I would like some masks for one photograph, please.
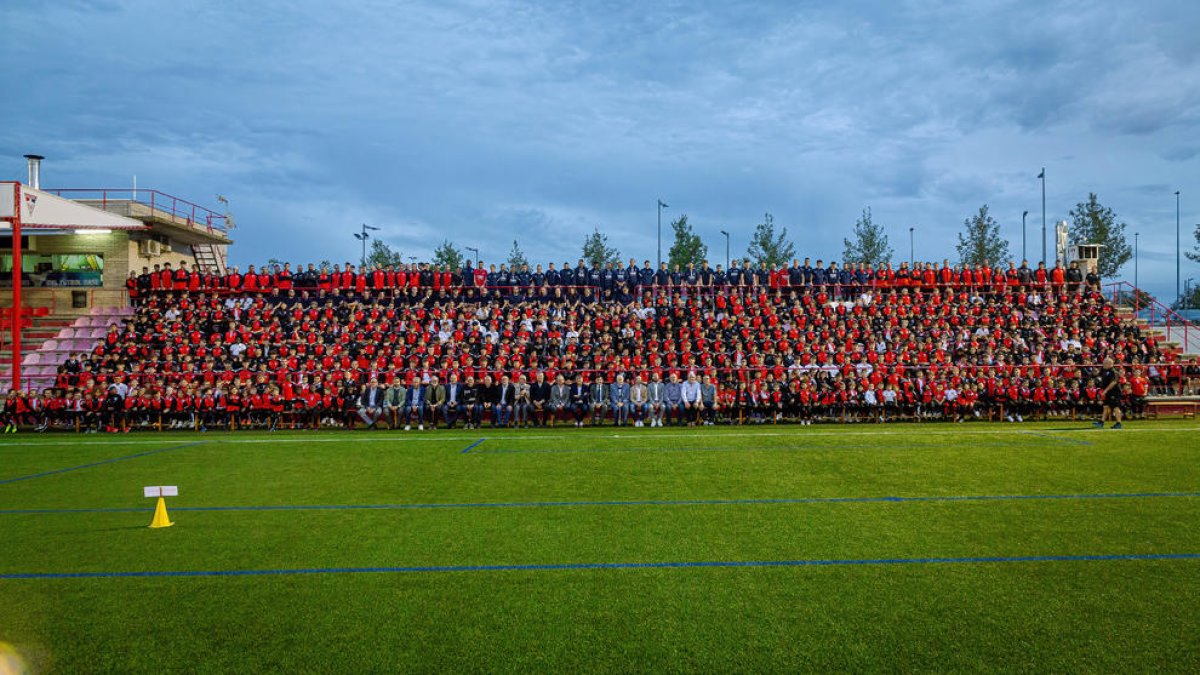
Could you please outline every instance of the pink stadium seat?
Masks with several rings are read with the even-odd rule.
[[[90,326],[90,320],[87,316],[82,316],[76,318],[72,324],[77,327]]]
[[[26,355],[23,359],[23,365],[37,365],[41,363],[41,356],[38,352],[34,352]]]
[[[45,351],[49,351],[57,349],[58,345],[57,341],[53,339],[49,339],[44,342],[41,347],[41,350]]]
[[[58,332],[57,338],[71,338],[75,337],[75,332],[74,328],[70,327],[64,327]]]

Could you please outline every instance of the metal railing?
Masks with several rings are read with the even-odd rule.
[[[1182,331],[1182,340],[1181,349],[1186,353],[1192,338],[1200,339],[1200,326],[1182,317],[1179,313],[1127,282],[1112,282],[1105,285],[1105,293],[1114,306],[1127,306],[1133,309],[1135,318],[1145,319],[1150,327],[1166,329],[1168,339],[1175,340],[1171,336],[1173,331]]]
[[[74,200],[99,202],[101,210],[107,210],[110,203],[134,203],[148,207],[153,215],[164,214],[172,219],[185,221],[187,227],[206,230],[210,234],[227,234],[227,216],[189,201],[152,189],[112,188],[61,188],[44,190],[52,194]]]

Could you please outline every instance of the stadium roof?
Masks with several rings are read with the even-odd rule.
[[[44,191],[21,185],[21,224],[23,229],[38,230],[37,234],[74,233],[83,230],[146,230],[150,227],[139,220],[112,213],[89,205],[60,197]],[[16,183],[5,183],[3,194],[11,195]],[[9,229],[10,225],[4,223],[0,228]],[[11,198],[0,200],[12,204]]]

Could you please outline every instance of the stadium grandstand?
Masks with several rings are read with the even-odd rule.
[[[5,182],[3,217],[12,233],[0,243],[3,271],[12,273],[2,376],[13,383],[4,401],[6,430],[128,431],[142,429],[417,428],[631,425],[636,426],[842,422],[1099,419],[1107,407],[1135,415],[1195,412],[1198,363],[1183,352],[1195,328],[1162,307],[1148,308],[1172,322],[1168,331],[1150,329],[1131,287],[1101,284],[1094,247],[1079,245],[1064,264],[962,266],[947,261],[873,265],[803,260],[773,269],[750,265],[653,269],[649,261],[587,266],[583,260],[515,269],[474,261],[457,270],[423,263],[378,267],[294,265],[226,267],[230,216],[153,190],[42,190],[39,157],[30,155],[28,184]]]

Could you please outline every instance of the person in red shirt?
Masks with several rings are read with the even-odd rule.
[[[292,290],[293,286],[293,275],[290,269],[290,263],[284,263],[283,268],[277,271],[274,276],[274,287],[282,291]]]
[[[1142,368],[1139,367],[1134,369],[1133,374],[1129,379],[1128,383],[1131,406],[1131,413],[1138,415],[1143,415],[1146,404],[1146,398],[1149,392],[1149,381]]]
[[[173,284],[172,288],[177,291],[184,291],[188,290],[190,275],[182,262],[176,270],[173,277]]]
[[[255,293],[259,291],[259,277],[253,265],[249,265],[243,281],[243,287],[246,292],[251,293]]]
[[[269,274],[265,267],[260,269],[257,278],[257,283],[258,289],[262,292],[270,292],[274,287],[274,279],[273,275]]]
[[[168,262],[164,264],[162,271],[159,274],[159,288],[165,291],[169,291],[173,289],[175,276],[170,263]]]

